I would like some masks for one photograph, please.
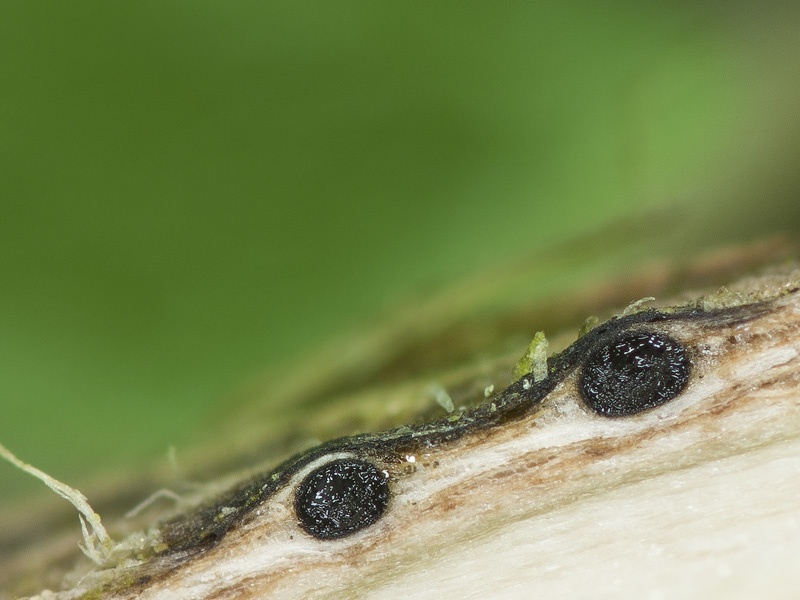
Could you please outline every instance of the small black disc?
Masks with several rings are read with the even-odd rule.
[[[337,539],[352,534],[377,522],[385,512],[390,495],[387,474],[368,462],[356,459],[337,459],[311,472],[298,487],[295,498],[295,510],[302,528],[311,535],[319,539]]]
[[[587,361],[580,376],[579,389],[585,403],[597,414],[612,417],[631,415],[661,405],[677,397],[684,390],[689,378],[690,362],[683,346],[676,341],[662,334],[642,332],[626,332],[593,352]]]

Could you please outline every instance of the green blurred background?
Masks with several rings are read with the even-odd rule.
[[[792,3],[684,2],[261,2],[156,1],[69,3],[3,0],[0,14],[0,440],[22,458],[72,484],[103,470],[142,462],[186,441],[209,420],[215,405],[241,382],[390,307],[397,301],[521,253],[541,250],[623,217],[669,203],[725,197],[728,190],[785,179],[791,203],[798,153],[798,14]],[[41,485],[0,464],[0,503]]]

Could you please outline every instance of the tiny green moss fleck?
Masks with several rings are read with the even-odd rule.
[[[598,325],[600,322],[599,318],[593,315],[586,318],[578,333],[578,338],[581,338]]]
[[[526,352],[513,369],[513,380],[516,381],[520,379],[524,376],[532,373],[536,382],[543,380],[547,377],[548,372],[547,367],[547,354],[548,342],[544,333],[540,331],[535,334]]]

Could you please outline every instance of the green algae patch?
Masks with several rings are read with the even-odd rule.
[[[515,366],[513,372],[513,380],[516,381],[527,375],[532,374],[535,382],[541,381],[547,377],[547,356],[548,342],[543,331],[539,331],[535,335],[528,348],[525,353]]]
[[[597,316],[591,315],[585,319],[578,333],[578,337],[579,339],[583,337],[598,325],[600,324],[600,320]]]

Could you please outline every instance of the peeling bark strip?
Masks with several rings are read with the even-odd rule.
[[[427,597],[432,589],[497,597],[528,597],[534,591],[555,593],[567,579],[574,593],[640,596],[654,590],[681,591],[678,573],[711,557],[720,561],[697,588],[720,597],[747,597],[765,585],[752,578],[754,563],[768,575],[770,597],[792,594],[800,582],[796,558],[800,553],[800,298],[800,272],[748,282],[748,296],[724,292],[683,307],[645,311],[607,321],[549,360],[547,377],[538,381],[530,373],[473,409],[425,425],[339,439],[321,445],[240,486],[205,507],[161,525],[146,546],[121,561],[118,567],[89,575],[76,590],[42,597],[169,599]],[[597,409],[590,387],[614,385],[624,408]],[[741,488],[767,474],[770,487]],[[623,591],[613,585],[621,576],[628,583]],[[580,521],[584,513],[597,515],[591,523]],[[764,466],[753,475],[753,462]],[[705,503],[720,494],[711,508]]]

